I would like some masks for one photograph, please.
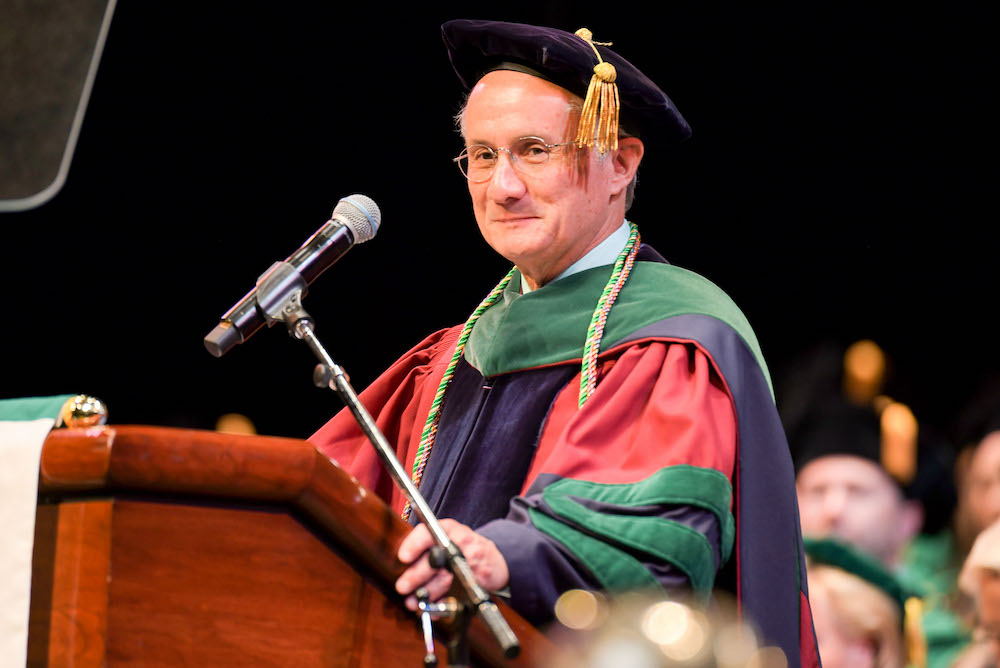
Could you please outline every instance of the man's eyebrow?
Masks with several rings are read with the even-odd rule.
[[[515,138],[508,144],[513,144],[519,141],[527,139],[536,139],[548,144],[554,144],[561,143],[561,140],[551,141],[538,134],[525,134]],[[493,144],[485,140],[477,139],[469,139],[465,141],[467,146],[480,145],[486,146],[494,148]]]

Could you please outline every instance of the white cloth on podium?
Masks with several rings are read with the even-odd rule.
[[[45,418],[24,422],[0,422],[0,532],[0,642],[0,666],[25,666],[27,658],[27,644],[30,601],[31,569],[41,450],[47,436],[54,423],[54,419]]]

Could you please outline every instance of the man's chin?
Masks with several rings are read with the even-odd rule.
[[[490,241],[491,247],[499,254],[514,264],[520,266],[533,264],[538,258],[543,257],[550,248],[551,244],[547,240],[527,239],[507,239],[494,239]]]

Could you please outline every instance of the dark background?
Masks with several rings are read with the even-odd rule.
[[[712,278],[740,304],[754,326],[776,382],[779,407],[804,396],[809,369],[859,338],[875,339],[891,357],[887,393],[910,404],[923,425],[946,434],[976,389],[1000,374],[993,313],[997,280],[995,105],[996,59],[988,17],[972,6],[949,3],[896,11],[851,4],[754,9],[703,3],[662,3],[655,14],[617,3],[506,3],[477,10],[456,2],[393,9],[382,3],[153,3],[119,0],[68,180],[54,200],[29,212],[0,214],[7,360],[0,382],[0,398],[86,391],[109,404],[111,421],[212,428],[218,415],[235,410],[250,416],[261,433],[307,437],[341,406],[334,394],[311,385],[313,358],[306,347],[275,327],[217,360],[204,351],[202,338],[272,262],[286,257],[323,223],[340,197],[360,191],[380,204],[384,225],[375,240],[356,248],[314,284],[306,301],[322,340],[359,389],[427,333],[462,321],[508,268],[479,238],[463,179],[450,161],[462,146],[450,123],[462,94],[440,39],[439,24],[450,18],[487,18],[593,30],[666,90],[695,129],[692,140],[671,150],[648,150],[630,219],[667,259]]]

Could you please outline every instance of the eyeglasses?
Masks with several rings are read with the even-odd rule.
[[[558,149],[565,146],[575,145],[575,142],[549,144],[539,137],[526,137],[515,140],[508,148],[493,148],[489,146],[477,144],[465,148],[459,156],[453,159],[458,165],[463,174],[472,182],[481,183],[490,179],[497,163],[501,151],[507,152],[512,165],[521,172],[533,176],[539,174],[548,162],[553,149]]]

